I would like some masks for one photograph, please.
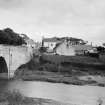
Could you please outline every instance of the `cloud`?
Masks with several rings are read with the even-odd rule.
[[[23,0],[0,0],[0,8],[5,9],[11,9],[18,8],[23,4],[25,4],[23,2],[25,1]]]
[[[34,33],[40,32],[43,33],[50,33],[54,34],[59,33],[73,33],[74,36],[78,37],[82,37],[86,39],[98,40],[99,39],[105,40],[105,37],[103,36],[105,32],[102,30],[105,30],[105,1],[103,0],[59,0],[0,0],[0,14],[1,12],[0,19],[0,27],[3,27],[8,26],[12,27],[16,30],[20,32],[27,33],[31,36],[37,38],[39,37],[34,36]]]
[[[37,19],[38,24],[42,25],[45,24],[52,25],[56,24],[54,25],[59,25],[63,24],[62,25],[66,24],[68,25],[69,23],[76,24],[77,21],[77,25],[78,24],[80,20],[80,24],[87,24],[91,23],[89,24],[94,24],[102,22],[102,21],[99,20],[104,20],[105,16],[105,2],[102,0],[103,1],[95,0],[66,0],[67,1],[63,0],[39,0],[36,2],[35,0],[31,0],[31,2],[29,6],[28,4],[28,8],[30,8],[32,12],[30,14],[32,13]]]
[[[105,4],[104,0],[98,1],[100,0],[65,0],[67,1],[63,0],[0,0],[0,8],[7,9],[9,9],[20,15],[24,15],[24,16],[28,17],[34,21],[35,20],[37,20],[37,23],[35,24],[44,25],[46,24],[51,25],[59,25],[63,24],[62,25],[70,23],[70,24],[74,22],[74,24],[79,23],[78,21],[80,21],[81,24],[84,24],[84,22],[89,24],[89,21],[91,21],[90,23],[92,24],[98,20],[98,23],[100,19],[104,19],[105,17]]]

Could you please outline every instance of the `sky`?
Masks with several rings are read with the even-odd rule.
[[[42,38],[42,36],[47,37],[56,37],[54,36],[60,37],[67,36],[72,37],[81,38],[87,41],[92,42],[94,43],[92,44],[99,44],[105,42],[105,0],[0,0],[0,29],[3,29],[9,27],[11,28],[18,33],[22,33],[26,34],[31,38],[32,38],[37,41],[40,41]]]

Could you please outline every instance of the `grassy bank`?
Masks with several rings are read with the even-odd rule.
[[[70,66],[70,65],[74,67],[77,67],[81,69],[84,68],[88,68],[104,70],[105,68],[105,61],[104,63],[101,59],[93,57],[87,56],[66,56],[52,55],[47,55],[43,54],[41,57],[41,61],[43,62],[47,62],[56,64],[60,64],[64,66]]]
[[[87,85],[85,84],[96,85],[105,86],[105,84],[99,83],[97,83],[97,81],[91,79],[85,80],[80,80],[79,77],[81,76],[85,76],[90,75],[97,76],[95,75],[105,76],[105,63],[96,58],[81,56],[69,57],[54,55],[42,55],[40,58],[35,56],[31,60],[31,61],[26,64],[21,66],[16,72],[16,78],[20,78],[24,80],[33,81],[31,80],[44,81],[58,83],[62,83],[78,85]]]
[[[9,92],[4,92],[0,93],[0,105],[37,105],[37,101],[36,103],[32,98],[30,98],[25,97],[17,91],[12,92],[8,91]]]
[[[23,96],[22,94],[17,91],[12,91],[14,92],[7,91],[9,92],[4,92],[0,93],[0,105],[68,105],[63,103],[62,103],[52,100],[48,99],[36,98],[31,98]]]

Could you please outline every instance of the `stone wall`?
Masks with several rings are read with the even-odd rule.
[[[7,64],[8,70],[8,75],[9,77],[13,77],[14,75],[15,70],[21,65],[26,63],[31,59],[32,55],[32,53],[33,53],[31,48],[20,46],[8,46],[0,45],[0,56],[4,57],[5,60]]]

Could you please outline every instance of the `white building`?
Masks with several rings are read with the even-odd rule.
[[[48,53],[49,52],[53,52],[53,50],[60,41],[55,37],[51,38],[44,38],[42,41],[42,46],[47,48]]]
[[[86,50],[90,50],[93,49],[91,45],[79,45],[81,44],[77,45],[71,45],[66,42],[62,42],[64,43],[59,44],[55,49],[56,54],[68,56],[72,56],[84,54],[84,53]]]

